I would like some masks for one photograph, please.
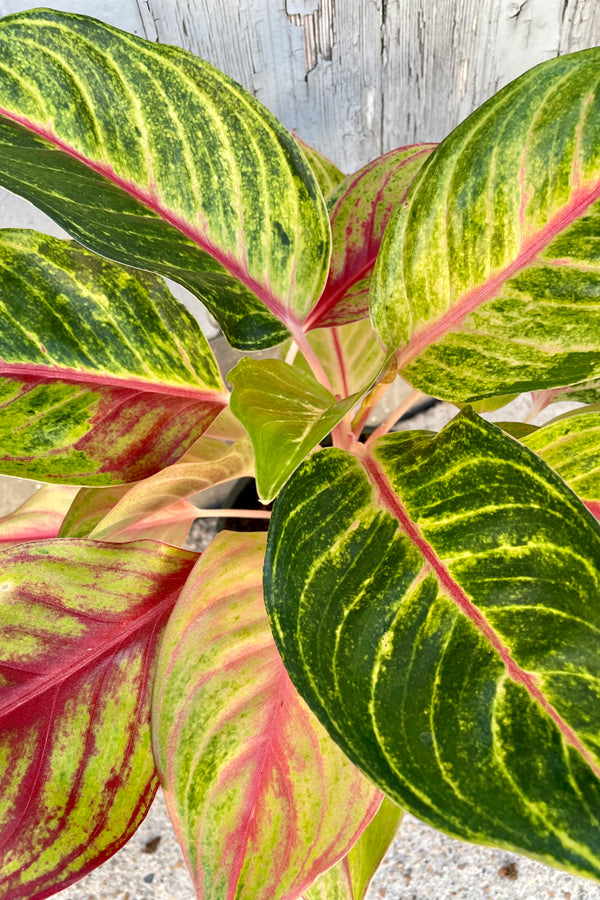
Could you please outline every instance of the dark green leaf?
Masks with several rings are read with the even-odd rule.
[[[277,643],[296,687],[352,760],[401,805],[432,824],[464,839],[512,848],[574,871],[600,878],[600,674],[597,649],[600,630],[600,527],[557,475],[531,451],[467,409],[438,434],[400,433],[381,439],[359,459],[341,450],[323,450],[306,461],[290,480],[274,506],[265,567],[265,597]]]

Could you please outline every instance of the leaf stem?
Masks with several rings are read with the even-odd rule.
[[[532,405],[524,421],[526,424],[530,424],[540,412],[553,402],[554,398],[564,391],[564,388],[554,388],[532,393]]]
[[[366,445],[370,445],[379,437],[389,432],[399,419],[424,396],[422,392],[415,389],[406,397],[403,400],[389,416],[374,431],[366,441]]]
[[[376,407],[390,386],[390,382],[379,382],[373,389],[363,400],[360,408],[356,416],[352,422],[351,428],[356,438],[359,438],[372,410]]]
[[[231,508],[196,508],[196,518],[232,518],[236,517],[258,519],[270,519],[271,515],[271,510],[254,510]]]
[[[323,366],[316,353],[312,347],[303,331],[299,328],[292,330],[292,336],[298,347],[298,348],[305,358],[311,370],[317,381],[331,393],[333,394],[332,386]]]
[[[293,365],[299,349],[296,341],[292,340],[284,361],[289,365]]]

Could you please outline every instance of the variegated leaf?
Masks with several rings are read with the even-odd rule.
[[[437,436],[413,431],[389,435],[366,448],[359,457],[341,450],[323,450],[310,457],[291,478],[274,505],[265,566],[265,598],[276,640],[296,687],[350,758],[398,803],[434,826],[468,840],[511,848],[578,873],[600,879],[600,677],[597,648],[600,629],[600,526],[554,471],[529,449],[466,409]]]
[[[581,410],[575,410],[550,422],[522,438],[523,443],[534,451],[563,478],[566,483],[586,504],[596,516],[600,511],[600,407],[588,407]]]
[[[377,813],[348,854],[333,867],[321,875],[309,890],[305,892],[305,900],[362,900],[365,896],[372,878],[377,870],[395,835],[403,814],[402,810],[386,797],[383,801]]]
[[[214,358],[196,321],[168,291],[163,281],[148,273],[130,271],[102,259],[75,244],[33,232],[4,230],[0,234],[0,469],[7,474],[66,484],[107,485],[138,480],[177,460],[198,438],[229,401]]]
[[[150,739],[150,697],[158,640],[167,618],[196,558],[195,554],[147,542],[121,547],[84,541],[47,540],[13,547],[0,552],[0,898],[4,900],[42,900],[77,880],[122,847],[144,817],[157,786]]]
[[[184,50],[147,41],[86,17],[49,10],[37,10],[11,15],[0,21],[0,183],[38,205],[83,244],[117,261],[169,276],[192,291],[212,312],[233,345],[251,350],[279,343],[302,321],[323,289],[330,251],[328,216],[316,180],[293,138],[264,107],[234,81]]]
[[[335,164],[320,152],[305,142],[296,134],[293,134],[294,138],[296,142],[302,150],[315,176],[324,197],[327,197],[345,177]]]
[[[368,164],[356,173],[347,177],[327,199],[332,231],[332,258],[327,282],[321,298],[308,317],[305,326],[307,330],[344,324],[368,317],[369,311],[371,276],[385,229],[394,209],[404,202],[415,175],[436,146],[435,144],[421,144],[394,150]]]
[[[239,900],[290,900],[297,897],[323,872],[348,852],[380,806],[381,794],[351,765],[297,695],[283,668],[268,626],[262,594],[262,569],[265,535],[221,533],[202,556],[178,602],[162,641],[153,704],[153,737],[155,753],[167,804],[200,900],[235,897]]]
[[[376,329],[387,346],[398,348],[399,370],[412,385],[435,397],[463,401],[494,395],[572,385],[600,376],[600,202],[600,47],[546,61],[515,80],[478,109],[443,142],[419,172],[407,202],[395,214],[387,229],[372,282],[372,312]]]

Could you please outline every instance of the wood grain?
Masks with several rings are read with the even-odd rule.
[[[256,94],[282,121],[349,171],[393,147],[424,140],[439,140],[477,106],[520,73],[547,58],[600,43],[600,4],[587,0],[404,0],[257,0],[145,0],[138,5],[148,36],[189,48],[219,66]]]
[[[184,47],[211,61],[249,89],[289,127],[334,160],[347,173],[391,148],[420,141],[439,140],[488,97],[526,69],[548,58],[600,43],[600,3],[595,0],[102,0],[57,1],[55,7],[90,14],[146,37]],[[31,0],[0,0],[0,15],[31,7]],[[12,202],[5,204],[11,223],[19,224]]]

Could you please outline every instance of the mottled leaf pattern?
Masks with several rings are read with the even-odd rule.
[[[328,196],[344,178],[344,174],[340,171],[334,163],[317,150],[303,141],[298,135],[294,134],[294,138],[296,142],[302,150],[315,176],[324,197]]]
[[[587,504],[592,503],[595,511],[600,511],[600,408],[590,407],[580,411],[576,410],[554,420],[523,438],[523,443],[540,455],[564,480],[569,487]]]
[[[436,145],[432,144],[421,144],[393,150],[365,166],[356,173],[347,177],[327,199],[332,231],[332,256],[329,275],[324,291],[318,303],[307,318],[306,330],[344,324],[368,317],[369,311],[371,275],[384,232],[393,210],[404,201],[414,177]]]
[[[600,626],[600,527],[555,472],[531,451],[469,411],[463,411],[438,435],[406,432],[383,437],[359,459],[341,450],[323,450],[308,459],[287,484],[274,507],[265,567],[265,597],[276,639],[295,685],[348,755],[397,802],[437,827],[469,840],[514,848],[570,870],[600,878],[600,686],[597,649]]]
[[[376,812],[382,795],[351,765],[297,695],[283,667],[268,626],[262,594],[262,569],[265,535],[221,534],[202,556],[177,604],[162,641],[153,706],[153,738],[157,763],[168,806],[199,897],[212,900],[234,896],[240,900],[292,900],[349,850]]]
[[[141,479],[179,458],[204,431],[228,401],[213,355],[196,321],[168,291],[163,281],[147,273],[128,271],[70,243],[33,232],[5,230],[0,233],[0,467],[3,473],[51,482],[94,485],[107,485]]]
[[[387,346],[399,348],[399,370],[415,387],[440,398],[465,401],[487,396],[568,385],[595,379],[600,373],[600,264],[598,236],[600,232],[600,47],[550,60],[522,75],[479,108],[442,143],[418,174],[406,204],[396,212],[386,232],[372,283],[372,312],[377,330]]]
[[[210,309],[233,344],[249,350],[276,344],[298,325],[323,290],[330,249],[328,217],[315,178],[292,137],[264,107],[231,79],[184,50],[146,41],[86,17],[38,9],[0,20],[0,184],[34,202],[84,245],[120,262],[169,276],[191,290]]]
[[[255,461],[257,493],[262,503],[268,503],[274,498],[287,479],[307,455],[355,405],[359,397],[355,394],[338,402],[330,392],[317,382],[311,372],[304,372],[279,360],[258,360],[243,358],[227,376],[233,386],[231,409],[246,428],[252,442]]]
[[[150,694],[159,636],[197,555],[149,542],[120,547],[84,541],[50,540],[21,545],[0,551],[0,897],[4,900],[40,900],[71,884],[114,853],[130,837],[146,813],[157,786],[150,740]]]

